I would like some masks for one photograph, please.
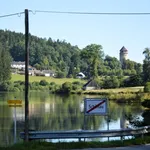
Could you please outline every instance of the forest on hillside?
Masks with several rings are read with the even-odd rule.
[[[29,64],[37,69],[49,69],[54,71],[58,73],[56,74],[61,77],[75,77],[77,73],[82,72],[89,78],[95,75],[100,76],[128,76],[140,74],[142,71],[142,64],[129,60],[124,61],[124,63],[122,67],[120,62],[117,58],[109,56],[110,55],[105,54],[102,45],[92,44],[88,45],[84,48],[79,50],[78,46],[74,46],[69,43],[65,41],[60,41],[59,39],[55,41],[50,38],[46,39],[44,38],[40,38],[36,36],[30,35],[29,38]],[[0,45],[7,47],[9,51],[13,61],[25,61],[25,38],[24,34],[20,33],[13,32],[8,30],[0,30]],[[119,51],[118,49],[118,53],[119,55]]]

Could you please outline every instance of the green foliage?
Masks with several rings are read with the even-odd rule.
[[[144,49],[143,53],[145,56],[145,58],[143,62],[143,70],[144,78],[144,82],[146,82],[150,81],[150,72],[149,74],[150,70],[150,49],[149,48],[145,48],[145,51]]]
[[[51,82],[49,86],[49,90],[52,92],[55,92],[59,90],[60,88],[61,87],[54,82]]]
[[[124,61],[123,69],[122,70],[120,62],[117,58],[106,55],[104,58],[104,53],[101,45],[93,44],[87,45],[81,51],[77,46],[73,46],[65,41],[56,40],[56,42],[50,38],[49,39],[45,39],[30,35],[30,55],[29,64],[35,67],[40,70],[44,69],[48,69],[56,71],[56,77],[59,78],[72,77],[76,78],[76,73],[83,72],[87,78],[96,78],[100,76],[124,76],[122,75],[132,76],[137,74],[141,74],[142,70],[142,65],[133,61],[129,60]],[[9,51],[14,61],[25,61],[24,54],[25,56],[24,41],[25,37],[22,33],[18,33],[7,31],[0,30],[0,57],[1,53],[6,58],[0,60],[0,81],[10,80],[10,69],[9,71],[10,63],[10,57],[8,51]],[[149,50],[146,49],[143,53],[145,54],[144,67],[143,66],[144,77],[144,81],[148,81],[150,77],[149,76]],[[39,82],[42,79],[38,79]],[[118,86],[118,81],[116,85]],[[4,65],[5,67],[1,66]],[[117,79],[112,79],[115,80]]]
[[[119,79],[117,77],[113,76],[114,77],[107,77],[104,79],[104,83],[103,87],[107,89],[110,88],[118,88],[120,85]]]
[[[150,82],[147,82],[144,87],[144,92],[150,92]]]
[[[112,57],[107,55],[104,60],[105,67],[106,66],[108,66],[111,70],[114,69],[121,69],[121,65],[119,60],[116,59],[118,58]]]
[[[0,91],[7,91],[9,87],[9,86],[7,82],[1,82],[0,85]]]
[[[0,85],[0,91],[6,91],[15,92],[20,91],[24,91],[24,85],[22,81],[13,82],[7,81],[3,82],[1,82]]]
[[[35,81],[31,83],[33,84],[31,85],[35,86],[39,86],[39,82]],[[42,79],[41,81],[43,81]],[[45,83],[45,80],[44,81]]]
[[[66,93],[70,93],[72,89],[72,84],[69,82],[64,82],[66,83],[62,84],[62,91]]]
[[[65,73],[60,71],[58,72],[57,73],[56,77],[59,78],[65,78]]]
[[[11,69],[10,71],[11,63],[11,58],[8,50],[8,46],[5,44],[1,44],[0,42],[0,82],[4,82],[9,80],[11,76]]]
[[[129,87],[142,86],[143,84],[143,80],[142,75],[138,74],[138,75],[131,76],[127,79],[124,81],[124,85],[125,87]]]
[[[104,55],[103,51],[102,50],[102,46],[100,45],[93,44],[86,46],[81,52],[81,59],[82,59],[87,62],[88,65],[87,66],[86,70],[88,78],[94,77],[92,78],[94,78],[98,76],[98,64],[101,62]]]
[[[57,84],[54,82],[50,82],[51,87],[52,86]]]
[[[126,61],[125,59],[122,67],[122,68],[124,72],[124,75],[128,76],[132,75],[141,74],[142,72],[142,64],[138,63],[135,62],[128,59]]]
[[[39,83],[39,85],[46,86],[49,84],[46,80],[41,80]]]
[[[145,100],[142,102],[142,106],[149,108],[150,108],[150,100]]]
[[[76,81],[72,83],[72,90],[77,91],[81,90],[83,85],[84,84],[79,83],[81,82]]]

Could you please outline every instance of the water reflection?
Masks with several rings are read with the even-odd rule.
[[[53,95],[48,93],[36,92],[32,92],[29,96],[29,125],[30,129],[35,130],[49,130],[53,131],[60,130],[73,130],[84,129],[84,124],[83,101],[86,95],[69,95],[71,96],[63,95]],[[13,139],[14,132],[13,134],[14,128],[13,130],[14,124],[13,120],[14,118],[14,108],[7,106],[7,99],[14,99],[14,97],[24,100],[24,93],[0,93],[0,135],[1,133],[0,140],[0,145],[8,145],[13,144],[14,138]],[[119,105],[113,102],[109,102],[109,129],[120,129],[120,125],[123,126],[125,122],[125,119],[122,119],[120,124],[120,119],[126,114],[132,114],[136,116],[142,114],[142,107],[136,104],[130,105]],[[103,130],[108,129],[107,118],[103,116],[87,116],[86,119],[86,129]],[[16,108],[17,126],[17,135],[19,135],[20,131],[24,131],[24,102],[22,107]],[[22,140],[17,136],[17,141]],[[95,95],[91,97],[96,97]]]

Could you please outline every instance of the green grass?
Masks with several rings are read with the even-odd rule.
[[[83,94],[94,95],[94,94],[103,96],[105,95],[108,99],[113,100],[119,103],[127,103],[138,102],[138,103],[142,100],[146,98],[150,98],[150,95],[145,93],[141,93],[143,92],[143,87],[126,87],[128,88],[124,88],[108,89],[92,90],[86,91],[82,91]]]
[[[59,85],[60,85],[66,82],[71,82],[78,81],[83,83],[87,83],[85,82],[87,81],[79,79],[67,78],[55,78],[51,77],[37,76],[29,76],[29,82],[31,82],[38,81],[38,82],[42,80],[45,80],[50,83],[50,82],[54,82]],[[25,80],[25,76],[24,75],[12,74],[11,79],[11,81],[19,81],[17,80],[24,81]]]
[[[146,144],[150,143],[150,137],[144,137],[144,139],[141,139],[141,137],[139,138],[127,140],[124,140],[123,142],[119,140],[118,141],[102,142],[97,141],[95,142],[62,142],[57,143],[43,142],[36,141],[29,142],[19,143],[9,147],[0,147],[1,150],[34,150],[52,150],[75,149],[92,148],[100,148],[117,147],[130,146],[137,145]]]
[[[126,93],[130,92],[128,93],[133,92],[137,92],[141,91],[142,92],[144,87],[140,86],[141,87],[131,87],[121,88],[111,89],[107,89],[93,90],[84,91],[83,93],[87,94],[92,92],[95,93],[120,93],[121,92]]]

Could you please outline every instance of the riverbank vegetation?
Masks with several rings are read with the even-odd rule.
[[[84,82],[79,82],[79,80],[73,80],[71,79],[69,80],[73,82],[65,82],[60,85],[61,84],[56,84],[56,82],[49,82],[45,80],[38,81],[34,81],[29,83],[29,90],[32,91],[44,91],[49,93],[60,94],[78,94],[95,95],[99,95],[99,97],[106,97],[110,100],[113,100],[119,103],[125,103],[140,102],[144,100],[145,99],[150,99],[150,94],[149,92],[145,92],[144,89],[148,89],[148,87],[141,87],[143,86],[137,87],[128,87],[112,89],[108,89],[90,90],[84,90],[82,89],[84,84]],[[0,85],[0,89],[1,91],[14,92],[24,91],[25,89],[25,82],[23,81],[16,81],[12,82],[8,81],[10,82],[5,82],[5,83]]]
[[[67,93],[90,94],[99,94],[106,93],[104,94],[113,93],[110,98],[114,99],[114,92],[111,90],[108,92],[103,91],[102,89],[111,89],[128,87],[143,86],[149,79],[148,71],[149,69],[149,50],[150,49],[146,48],[143,53],[145,55],[144,64],[137,63],[128,59],[121,62],[116,58],[106,55],[104,52],[102,45],[94,44],[87,45],[83,49],[79,49],[77,46],[73,46],[65,41],[61,41],[59,40],[55,41],[50,38],[46,39],[39,38],[35,36],[30,35],[30,53],[29,64],[36,70],[53,70],[55,73],[55,77],[47,77],[29,76],[29,90],[43,90],[48,91],[54,93],[62,93],[69,94]],[[13,32],[0,30],[0,58],[1,61],[0,66],[1,70],[0,75],[0,91],[24,91],[24,75],[11,74],[11,61],[25,61],[24,39],[24,35],[20,33]],[[82,90],[83,85],[90,79],[94,79],[98,85],[98,89],[101,89],[98,93],[98,91],[95,92],[91,91],[86,92]],[[130,92],[121,91],[123,97],[125,93],[128,94],[129,99],[136,97],[133,92],[134,90]],[[86,77],[84,80],[76,79],[77,75],[80,72],[84,73]],[[126,50],[124,46],[123,49]],[[140,90],[137,92],[141,92]]]
[[[30,54],[29,64],[38,70],[53,70],[55,73],[55,77],[45,77],[29,76],[29,89],[39,91],[47,91],[51,93],[66,94],[92,94],[107,95],[109,99],[118,100],[122,99],[124,100],[143,99],[143,97],[149,98],[149,95],[142,92],[149,92],[149,88],[148,81],[150,81],[150,75],[149,77],[150,67],[150,49],[146,48],[143,52],[145,58],[143,64],[137,63],[128,59],[124,59],[121,63],[117,58],[106,55],[104,52],[102,45],[92,44],[86,46],[82,49],[80,49],[76,46],[73,46],[65,41],[61,41],[59,40],[55,41],[50,38],[46,39],[39,38],[35,36],[30,35]],[[13,32],[0,30],[0,66],[1,70],[0,75],[0,91],[6,91],[10,92],[17,91],[24,91],[25,87],[24,80],[24,75],[11,74],[11,61],[25,61],[25,53],[23,41],[24,41],[24,35],[20,33]],[[89,79],[93,79],[97,84],[98,90],[87,91],[83,91],[83,86]],[[78,72],[83,72],[87,78],[83,80],[75,78]],[[127,87],[135,87],[138,86],[144,86],[144,91],[143,88],[136,90],[138,88],[129,88],[130,90],[124,89]],[[126,50],[124,46],[123,49]]]
[[[141,145],[150,143],[150,137],[144,137],[144,139],[141,139],[141,137],[133,139],[131,139],[122,141],[118,140],[119,141],[100,142],[96,141],[98,142],[91,141],[93,142],[61,142],[57,143],[45,142],[36,142],[32,141],[32,142],[19,143],[12,146],[6,147],[0,147],[1,150],[33,150],[33,149],[40,150],[57,150],[62,149],[60,150],[71,149],[75,149],[92,148],[100,148],[117,147],[132,146],[137,145]]]
[[[117,58],[106,55],[104,52],[102,45],[95,44],[91,44],[86,46],[82,49],[78,48],[78,46],[73,46],[65,41],[56,40],[40,38],[30,35],[29,39],[30,49],[29,60],[29,64],[36,70],[52,70],[55,74],[55,78],[76,78],[78,73],[80,72],[84,73],[87,79],[101,78],[105,81],[103,87],[106,88],[111,88],[122,87],[121,81],[127,77],[135,76],[132,85],[128,82],[123,86],[142,86],[143,82],[141,79],[142,68],[142,64],[129,60],[124,60],[123,65]],[[5,50],[6,52],[4,56],[0,55],[0,59],[1,61],[0,66],[1,70],[0,74],[0,84],[5,84],[1,82],[9,81],[11,79],[3,77],[10,77],[11,70],[10,61],[5,61],[11,56],[12,61],[21,62],[25,61],[24,34],[7,31],[0,30],[0,51],[3,55]],[[61,80],[58,79],[58,84],[62,84]],[[40,80],[37,76],[36,81],[40,82]],[[30,77],[30,82],[32,82],[33,77]],[[12,80],[15,80],[12,75]],[[7,68],[2,66],[6,66],[7,62]],[[20,80],[18,75],[18,80]],[[4,59],[1,58],[6,58]]]
[[[69,78],[59,79],[55,78],[45,77],[40,77],[30,76],[29,90],[34,91],[46,91],[50,93],[65,94],[80,94],[95,95],[104,96],[112,100],[117,100],[117,102],[125,102],[129,103],[134,102],[139,102],[144,99],[149,99],[150,95],[148,91],[150,89],[149,85],[149,81],[145,86],[131,87],[120,87],[121,85],[123,86],[126,82],[126,80],[120,80],[116,78],[115,78],[111,80],[107,80],[108,78],[102,79],[104,78],[95,79],[98,84],[99,88],[100,89],[94,90],[83,90],[83,86],[86,82],[88,80]],[[24,91],[25,89],[24,75],[12,75],[12,77],[11,81],[3,82],[4,83],[0,85],[0,91],[6,91],[11,92]],[[118,84],[115,84],[116,82],[120,84],[118,88]],[[111,86],[114,85],[113,87]]]

